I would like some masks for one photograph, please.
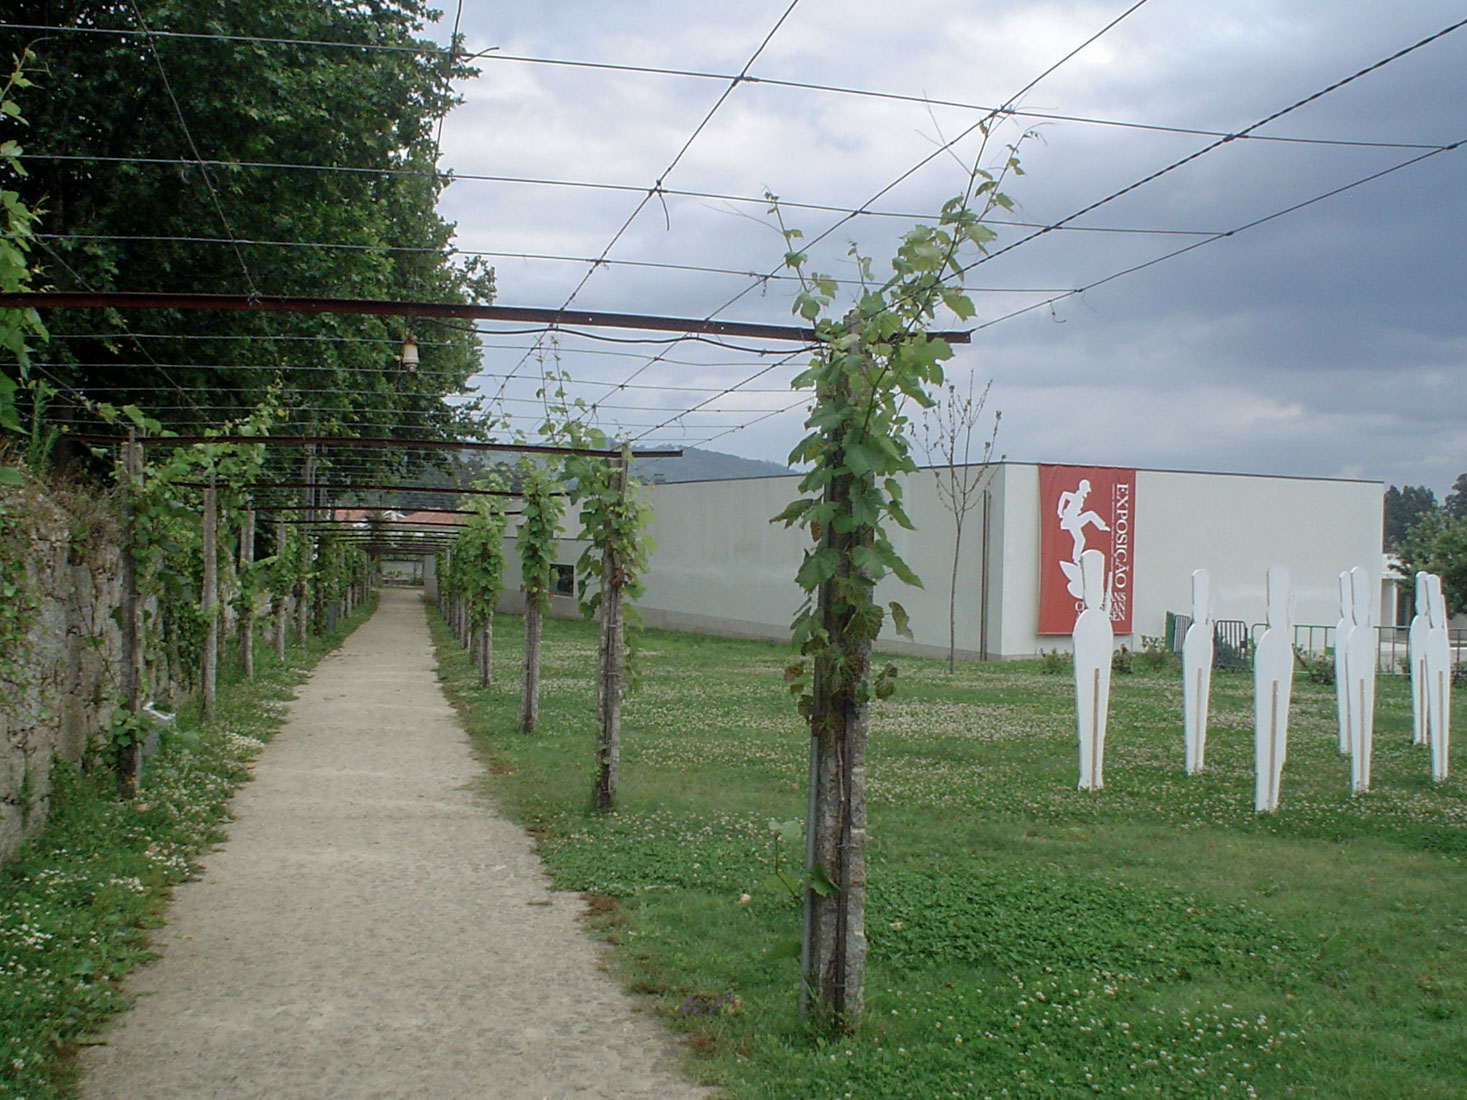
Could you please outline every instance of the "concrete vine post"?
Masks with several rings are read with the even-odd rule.
[[[298,571],[293,583],[293,593],[296,599],[295,608],[296,631],[298,643],[304,645],[308,639],[310,612],[310,568],[313,558],[313,537],[308,534],[301,538],[297,548],[298,560]]]
[[[598,708],[597,775],[593,800],[596,809],[604,811],[614,808],[619,776],[621,705],[625,689],[623,600],[625,582],[628,570],[623,551],[609,538],[601,556],[597,700]],[[626,499],[629,460],[623,457],[612,466],[610,490],[622,504]]]
[[[543,618],[551,595],[551,570],[557,546],[561,509],[558,499],[554,494],[552,478],[543,468],[527,463],[522,472],[521,494],[523,513],[517,542],[521,557],[522,584],[525,602],[522,684],[519,727],[524,734],[533,732],[538,722],[540,655]]]
[[[312,538],[307,534],[301,541],[299,567],[296,574],[294,586],[297,640],[302,645],[307,641],[310,614],[308,578],[313,558]],[[317,520],[321,518],[316,510],[316,493],[314,487],[316,467],[315,456],[315,444],[307,444],[303,464],[303,517],[309,520]]]
[[[239,561],[239,580],[244,596],[240,606],[239,627],[239,639],[242,670],[246,680],[254,680],[254,594],[251,575],[254,559],[255,513],[253,507],[247,506],[244,510],[240,534]]]
[[[487,688],[492,685],[493,673],[493,618],[491,613],[483,619],[479,631],[479,658],[477,664],[480,688]]]
[[[865,793],[865,754],[869,724],[866,700],[858,689],[870,672],[871,636],[860,628],[861,601],[848,598],[856,578],[856,551],[872,549],[875,532],[871,524],[854,524],[841,531],[833,521],[821,526],[821,549],[836,555],[835,572],[820,585],[817,600],[820,626],[830,644],[814,658],[811,698],[807,716],[812,741],[807,839],[806,919],[801,953],[807,999],[814,992],[827,1023],[853,1027],[863,1010],[866,806]],[[829,456],[846,471],[829,479],[824,500],[834,508],[851,499],[858,479],[847,469],[839,446]],[[825,399],[848,403],[852,397],[848,384],[825,394]]]
[[[538,696],[540,661],[540,651],[543,622],[544,606],[542,600],[527,596],[524,624],[521,701],[519,717],[519,727],[522,733],[533,733],[538,723]]]
[[[133,429],[129,429],[129,441],[121,446],[121,476],[124,525],[124,552],[121,556],[120,585],[121,589],[123,666],[121,683],[123,704],[129,712],[135,714],[141,709],[144,674],[144,650],[142,620],[142,603],[138,594],[136,557],[137,499],[142,487],[143,465],[143,449]],[[141,744],[133,744],[117,761],[117,783],[120,796],[131,797],[135,792],[141,765]]]
[[[203,576],[201,586],[201,611],[205,626],[201,650],[201,712],[206,721],[215,715],[217,662],[219,638],[217,559],[217,493],[214,475],[211,471],[203,496],[202,539]]]
[[[283,662],[285,658],[289,611],[289,591],[284,585],[277,585],[274,595],[274,648],[277,659]],[[283,572],[287,558],[288,538],[288,531],[284,521],[277,521],[275,531],[275,570]]]
[[[826,1031],[849,1032],[859,1025],[864,1004],[866,841],[865,764],[869,702],[891,695],[897,668],[889,663],[873,674],[870,651],[888,616],[875,597],[876,586],[888,573],[913,586],[921,583],[895,550],[882,524],[913,528],[903,508],[901,476],[915,473],[905,406],[933,407],[930,391],[944,383],[942,363],[954,354],[947,341],[927,335],[940,308],[966,321],[975,309],[960,287],[963,248],[982,250],[995,236],[981,221],[989,209],[1012,205],[997,189],[1002,173],[1019,169],[1014,148],[999,176],[975,167],[965,193],[944,203],[937,226],[918,225],[903,235],[884,282],[873,274],[871,261],[852,249],[861,290],[840,322],[829,317],[840,284],[828,276],[807,273],[798,229],[785,228],[777,201],[769,208],[786,241],[785,263],[800,279],[793,311],[813,325],[817,346],[808,367],[791,385],[815,391],[804,438],[788,456],[791,466],[810,468],[798,484],[801,495],[772,520],[808,529],[815,546],[805,552],[795,580],[807,596],[792,622],[792,642],[798,653],[785,675],[811,736],[803,897],[801,1012]],[[893,630],[910,638],[905,610],[895,602],[888,604]],[[983,200],[981,212],[969,208],[975,197]]]
[[[641,621],[629,602],[642,593],[640,578],[646,567],[650,546],[645,533],[651,515],[630,476],[631,452],[625,446],[619,454],[607,454],[609,442],[600,431],[572,431],[572,445],[588,449],[566,460],[566,473],[580,507],[580,536],[587,544],[576,564],[581,596],[579,606],[584,617],[596,617],[598,624],[596,776],[592,803],[599,812],[615,808],[619,779],[621,716],[622,701],[635,686],[635,628]]]
[[[506,519],[502,505],[497,499],[479,497],[468,507],[471,515],[451,549],[450,587],[455,619],[462,615],[468,635],[470,653],[478,673],[480,688],[490,687],[492,680],[493,616],[503,589],[504,558],[503,541]],[[487,480],[475,483],[481,488],[489,487],[491,482]],[[497,478],[491,484],[498,486]]]

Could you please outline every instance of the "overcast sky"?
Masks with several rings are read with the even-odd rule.
[[[851,242],[883,264],[897,235],[964,187],[964,162],[1001,163],[1006,143],[1020,142],[1025,175],[1008,181],[1016,221],[1050,225],[1218,140],[1174,129],[1235,133],[1463,19],[1460,0],[1149,0],[1022,94],[1014,96],[1123,13],[1127,2],[797,0],[744,0],[736,4],[594,0],[510,5],[465,1],[460,17],[470,50],[493,50],[442,131],[442,162],[460,174],[580,185],[459,179],[444,196],[462,249],[496,253],[500,304],[616,311],[789,323],[789,282],[754,279],[779,267],[783,246],[757,198],[908,214],[849,219],[812,251],[812,267],[846,278]],[[1013,460],[1348,477],[1448,488],[1467,460],[1467,148],[1440,152],[1374,181],[1097,287],[1105,278],[1467,138],[1467,28],[1456,31],[972,271],[980,328],[950,366],[952,379],[992,380],[990,406],[1003,412],[998,448]],[[798,401],[780,357],[694,344],[608,343],[563,335],[557,360],[605,429],[644,442],[697,444],[781,462],[802,434],[800,408],[759,420]],[[485,368],[484,393],[505,395],[507,412],[530,417],[542,369],[530,335],[486,336]],[[981,152],[975,132],[873,202],[874,196],[1000,104],[1018,107]],[[841,215],[791,205],[784,216],[813,238]],[[914,97],[884,99],[771,85],[777,79]],[[546,64],[548,60],[693,71],[725,79]],[[668,190],[732,196],[734,200],[670,195],[649,201],[613,241],[657,179]],[[999,249],[1034,231],[997,223]],[[434,35],[445,41],[457,7],[452,0]],[[768,36],[744,83],[728,88]],[[610,245],[609,264],[587,271]],[[647,334],[601,331],[623,341]]]

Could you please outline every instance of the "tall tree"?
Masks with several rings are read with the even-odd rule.
[[[31,290],[30,256],[37,218],[36,212],[27,208],[18,189],[26,174],[20,160],[22,145],[12,138],[0,143],[0,291],[10,293]],[[35,310],[0,309],[0,361],[4,368],[0,375],[0,430],[19,432],[22,428],[15,399],[19,384],[28,379],[30,362],[28,341],[48,335]],[[30,59],[29,50],[16,55],[13,68],[0,91],[0,117],[25,124],[17,98],[20,90],[32,87],[25,70]],[[0,467],[0,484],[15,483],[20,476],[8,467]]]
[[[1451,489],[1446,496],[1443,503],[1443,509],[1448,516],[1455,519],[1467,518],[1467,472],[1458,475]]]
[[[43,279],[57,289],[259,293],[460,302],[492,296],[492,272],[451,258],[452,227],[434,211],[448,177],[437,170],[434,125],[455,103],[451,84],[475,71],[417,36],[432,13],[421,0],[267,0],[225,5],[177,0],[13,0],[6,13],[13,22],[58,26],[35,43],[42,68],[22,199],[47,206]],[[384,433],[435,434],[454,429],[454,416],[440,395],[458,390],[477,364],[472,333],[438,325],[419,334],[421,365],[411,374],[396,365],[397,349],[410,330],[402,318],[199,313],[71,311],[55,314],[46,374],[93,399],[144,404],[169,427],[198,428],[255,406],[271,381],[283,379],[287,416],[295,428],[329,431],[345,422]]]
[[[1396,550],[1412,528],[1425,516],[1435,513],[1439,507],[1434,492],[1426,486],[1406,486],[1398,488],[1392,484],[1384,495],[1384,545],[1386,550]]]
[[[1440,576],[1449,614],[1467,610],[1467,516],[1456,518],[1439,511],[1426,516],[1413,527],[1399,547],[1400,564],[1396,567],[1408,583],[1417,571],[1431,572]]]

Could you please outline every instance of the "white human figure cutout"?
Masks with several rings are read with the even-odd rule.
[[[1337,699],[1338,731],[1338,748],[1341,755],[1351,752],[1353,716],[1350,700],[1348,672],[1348,656],[1350,636],[1355,627],[1353,585],[1350,571],[1342,571],[1339,575],[1340,618],[1335,629],[1335,653],[1334,676]]]
[[[1450,711],[1452,667],[1447,615],[1440,577],[1431,573],[1428,580],[1429,631],[1427,636],[1425,670],[1429,686],[1427,697],[1428,723],[1432,765],[1432,777],[1434,781],[1444,780],[1448,773]]]
[[[1103,787],[1103,756],[1110,682],[1113,635],[1105,589],[1105,557],[1099,550],[1090,549],[1082,553],[1080,563],[1085,608],[1078,616],[1072,632],[1080,762],[1079,789],[1093,791]]]
[[[1255,696],[1255,761],[1256,775],[1255,808],[1257,812],[1272,812],[1277,809],[1281,775],[1286,756],[1288,719],[1294,657],[1292,648],[1291,595],[1288,572],[1284,567],[1275,565],[1269,569],[1267,576],[1267,627],[1257,643],[1254,659]]]
[[[1209,572],[1199,568],[1192,573],[1192,622],[1185,634],[1182,647],[1184,720],[1184,755],[1187,774],[1197,774],[1203,770],[1210,694],[1210,677],[1214,656],[1214,626]]]
[[[1430,597],[1428,573],[1419,570],[1415,575],[1415,613],[1410,623],[1408,633],[1408,658],[1412,696],[1413,744],[1424,745],[1428,744],[1428,679],[1425,667],[1428,634],[1430,630]]]
[[[1351,738],[1351,791],[1357,795],[1370,789],[1373,748],[1373,723],[1376,668],[1378,658],[1375,601],[1372,597],[1373,579],[1364,566],[1357,566],[1350,571],[1355,625],[1349,636],[1346,670],[1350,696]]]
[[[1062,560],[1058,562],[1068,581],[1067,588],[1071,595],[1078,599],[1084,599],[1084,584],[1080,562],[1086,547],[1085,526],[1091,525],[1102,531],[1108,531],[1109,527],[1098,513],[1083,507],[1092,487],[1088,479],[1082,479],[1075,490],[1063,492],[1059,495],[1056,512],[1060,528],[1072,537],[1072,553],[1070,562]]]

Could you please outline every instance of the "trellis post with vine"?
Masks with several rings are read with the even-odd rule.
[[[217,531],[218,518],[216,476],[212,469],[203,492],[201,612],[204,620],[204,632],[200,658],[201,706],[202,715],[207,720],[215,716],[218,645],[219,634],[218,623]]]
[[[593,802],[596,809],[605,811],[614,808],[619,777],[621,705],[625,688],[623,603],[626,577],[626,548],[614,544],[615,528],[607,523],[608,540],[601,552],[597,699],[598,703],[597,774]],[[612,464],[608,490],[613,508],[624,505],[627,497],[628,460],[622,459]]]
[[[480,687],[491,686],[493,671],[493,615],[503,588],[504,555],[503,538],[506,521],[503,507],[496,499],[479,497],[473,504],[471,515],[452,548],[455,598],[464,602],[471,639],[471,655],[478,671]],[[497,482],[497,478],[475,483],[480,489]]]
[[[254,612],[255,590],[253,582],[254,564],[255,510],[251,505],[245,507],[241,525],[238,564],[239,583],[241,588],[241,598],[239,602],[239,642],[242,671],[246,680],[254,680]]]
[[[138,498],[142,488],[143,466],[142,446],[137,440],[136,430],[129,428],[127,443],[121,444],[118,474],[122,488],[123,540],[120,574],[122,657],[121,703],[129,713],[135,714],[141,709],[144,675],[144,650],[142,620],[142,607],[137,584],[136,531],[139,523]],[[141,744],[122,753],[116,763],[118,791],[126,798],[135,793],[141,762]]]
[[[597,771],[592,802],[598,811],[614,809],[619,778],[621,704],[631,684],[627,620],[638,621],[626,601],[641,593],[640,577],[646,566],[650,545],[644,534],[650,517],[644,503],[634,491],[630,475],[631,455],[626,448],[613,458],[578,455],[567,462],[567,473],[575,478],[575,493],[581,503],[581,537],[588,542],[576,566],[583,592],[581,607],[583,614],[596,616],[599,628],[597,680]],[[595,432],[592,443],[605,447],[605,438]]]
[[[289,600],[290,584],[286,577],[289,560],[289,534],[287,524],[282,520],[277,520],[275,531],[275,557],[271,571],[273,611],[274,617],[273,627],[274,633],[273,642],[277,660],[284,662],[285,657],[289,614]]]
[[[521,557],[522,580],[525,608],[520,728],[523,733],[533,732],[538,722],[538,706],[541,638],[543,619],[551,594],[551,570],[557,545],[561,505],[553,490],[552,478],[538,465],[528,462],[523,467],[521,489],[523,514],[517,542]]]
[[[774,521],[807,528],[815,545],[806,551],[795,579],[807,595],[791,627],[799,656],[785,672],[811,736],[801,963],[801,1009],[827,1030],[848,1031],[859,1025],[864,1003],[866,843],[865,764],[869,701],[890,694],[897,669],[889,664],[873,675],[870,654],[887,614],[875,598],[876,584],[889,573],[914,586],[921,583],[893,548],[883,524],[913,527],[903,508],[901,476],[916,471],[908,439],[907,401],[930,408],[929,390],[943,383],[942,363],[953,354],[947,341],[925,335],[943,306],[962,321],[974,315],[972,301],[948,280],[962,278],[961,249],[983,250],[995,234],[981,222],[988,210],[1012,205],[998,189],[1000,176],[975,168],[965,193],[944,203],[937,226],[918,225],[902,236],[886,279],[876,281],[869,261],[851,247],[862,289],[855,304],[839,323],[829,316],[838,289],[834,278],[807,274],[798,230],[784,227],[777,201],[770,209],[786,239],[785,263],[801,280],[793,310],[814,325],[818,346],[809,366],[792,385],[815,391],[805,437],[790,455],[790,464],[811,466],[798,485],[801,493]],[[894,629],[910,638],[904,609],[894,601],[889,606]],[[1013,147],[1003,173],[1019,170]],[[980,212],[969,208],[974,198],[983,200]]]

